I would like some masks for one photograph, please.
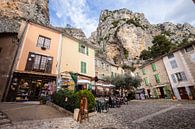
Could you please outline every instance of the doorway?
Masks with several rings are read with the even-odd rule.
[[[179,93],[181,97],[181,99],[189,99],[187,92],[185,88],[186,87],[181,87],[179,88],[178,89]]]
[[[162,98],[165,98],[165,95],[163,87],[159,87],[160,92],[160,96],[158,97]]]

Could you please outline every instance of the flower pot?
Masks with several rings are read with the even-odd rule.
[[[172,99],[175,100],[176,100],[176,96],[173,96]]]
[[[189,100],[193,100],[193,96],[189,96]]]

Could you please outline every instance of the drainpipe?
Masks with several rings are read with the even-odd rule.
[[[27,29],[28,25],[28,21],[24,21],[26,22],[25,25],[24,29],[20,37],[18,37],[18,43],[16,44],[17,46],[13,61],[11,65],[11,68],[9,72],[8,81],[7,79],[5,90],[1,101],[6,101],[6,98],[10,88],[11,81],[13,76],[14,70],[14,65],[16,62],[17,57],[19,53],[19,49],[21,45],[24,38],[24,35]]]
[[[62,78],[61,76],[62,72],[61,71],[61,58],[62,54],[63,40],[63,35],[61,32],[60,37],[60,39],[58,49],[58,55],[57,59],[58,61],[57,70],[56,85],[56,90],[59,91],[57,90],[61,89],[61,84],[59,84],[59,80],[60,82]]]

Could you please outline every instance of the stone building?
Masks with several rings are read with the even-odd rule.
[[[159,58],[147,63],[140,67],[136,69],[135,73],[143,79],[141,80],[143,80],[140,88],[139,89],[138,94],[144,93],[145,94],[149,97],[162,98],[171,98],[171,94],[172,94],[171,88],[168,76],[162,59],[160,58]]]
[[[195,56],[195,42],[193,42],[183,47],[177,49],[168,54],[163,57],[163,61],[167,72],[172,86],[172,88],[177,99],[189,99],[189,96],[191,96],[195,97]]]

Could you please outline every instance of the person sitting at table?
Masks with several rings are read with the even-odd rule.
[[[112,107],[112,99],[110,95],[109,98],[109,106]]]

